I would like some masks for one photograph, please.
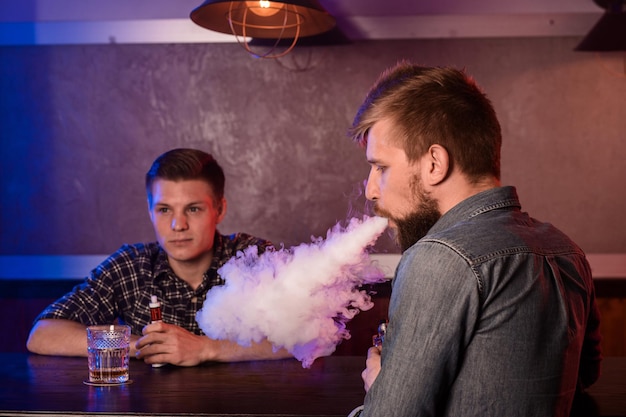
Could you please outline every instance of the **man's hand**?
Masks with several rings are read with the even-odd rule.
[[[136,359],[142,359],[148,364],[159,363],[168,363],[180,366],[193,366],[197,365],[205,360],[203,356],[207,344],[211,340],[204,336],[195,335],[179,326],[159,322],[145,326],[143,330],[143,337],[139,338],[135,345],[136,349]]]
[[[364,387],[366,392],[368,391],[374,382],[378,375],[381,369],[381,347],[375,346],[368,349],[368,352],[366,362],[366,368],[361,375],[364,382]]]
[[[275,352],[271,344],[267,341],[247,347],[241,346],[234,342],[214,340],[206,336],[196,335],[178,326],[161,322],[146,325],[143,330],[143,336],[137,342],[135,346],[137,351],[136,358],[141,359],[150,364],[157,363],[167,363],[179,366],[194,366],[207,361],[232,362],[236,361],[276,359],[292,357],[286,350],[282,349]]]

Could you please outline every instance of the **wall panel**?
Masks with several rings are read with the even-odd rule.
[[[428,65],[453,65],[467,68],[492,98],[504,126],[503,182],[517,185],[525,209],[535,216],[557,224],[590,253],[626,253],[626,234],[622,226],[626,203],[622,182],[626,175],[626,105],[626,77],[612,74],[603,67],[621,68],[622,60],[571,51],[579,38],[512,38],[378,41],[298,49],[278,62],[251,59],[237,44],[190,44],[46,46],[0,47],[0,231],[0,255],[41,254],[100,254],[112,252],[123,243],[153,239],[146,209],[143,176],[150,162],[165,150],[180,146],[199,147],[215,154],[228,174],[229,213],[221,228],[223,232],[245,231],[291,246],[324,234],[332,225],[364,210],[363,198],[357,198],[368,169],[361,152],[344,135],[363,96],[380,71],[404,57]],[[378,245],[383,252],[396,250],[385,236]]]

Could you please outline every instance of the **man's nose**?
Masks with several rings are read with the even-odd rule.
[[[367,180],[366,179],[365,196],[368,200],[374,201],[378,199],[379,195],[379,189],[376,182],[373,177],[372,172],[371,170]]]
[[[171,229],[175,231],[182,231],[187,229],[188,225],[187,221],[186,216],[182,215],[175,215],[172,219],[171,225]]]

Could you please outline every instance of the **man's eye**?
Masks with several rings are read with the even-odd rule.
[[[190,212],[195,213],[200,211],[200,208],[198,207],[190,207],[189,210]]]
[[[160,207],[162,208],[158,208],[157,211],[159,213],[166,213],[170,210],[169,209],[165,207]]]
[[[375,169],[380,172],[383,172],[385,169],[385,167],[381,166],[376,166]]]

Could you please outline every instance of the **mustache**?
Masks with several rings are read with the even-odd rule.
[[[380,205],[376,201],[373,205],[372,210],[377,216],[386,218],[394,220],[393,219],[393,217],[390,212],[380,207]]]

